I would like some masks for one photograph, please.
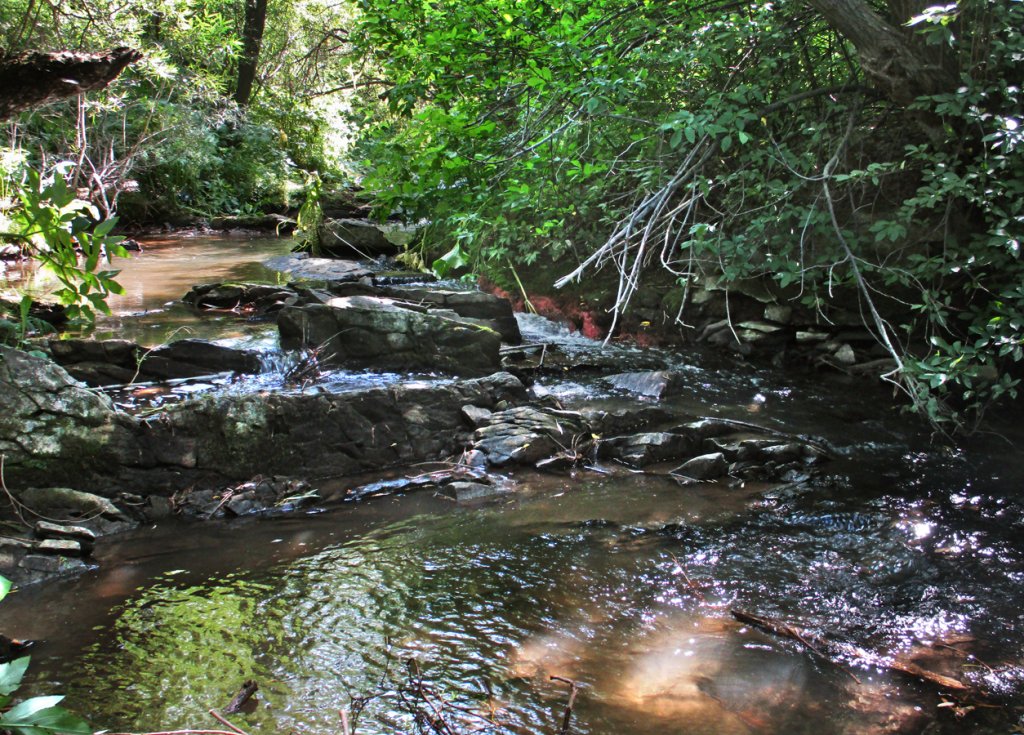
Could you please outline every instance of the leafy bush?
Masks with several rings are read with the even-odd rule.
[[[879,81],[877,72],[861,64],[854,46],[826,22],[827,3],[774,3],[742,7],[690,3],[564,2],[556,10],[543,0],[421,3],[362,0],[358,52],[375,57],[390,83],[384,94],[391,115],[364,128],[368,178],[381,212],[427,217],[448,234],[449,251],[489,275],[542,258],[568,263],[572,277],[607,266],[619,282],[617,310],[627,309],[647,267],[669,268],[684,290],[702,274],[727,282],[754,277],[773,279],[796,300],[827,317],[837,298],[859,303],[867,324],[898,365],[888,377],[903,389],[913,405],[937,423],[972,424],[992,401],[1016,394],[1021,361],[1021,239],[1024,234],[1024,178],[1019,61],[1024,52],[1024,4],[970,0],[935,8],[910,21],[917,35],[893,31],[917,52],[957,71],[947,89],[905,101]]]
[[[117,219],[102,220],[95,206],[76,197],[68,185],[66,177],[67,165],[58,165],[45,180],[33,169],[24,169],[22,181],[6,180],[5,189],[14,195],[0,206],[0,218],[4,223],[2,239],[14,242],[35,261],[40,269],[53,275],[58,285],[54,295],[66,308],[67,317],[73,321],[90,324],[94,321],[96,312],[110,314],[106,299],[112,293],[124,293],[115,279],[118,271],[101,268],[114,257],[128,257],[120,243],[123,238],[110,235]],[[22,339],[28,324],[28,309],[32,296],[26,293],[21,299],[20,318]]]

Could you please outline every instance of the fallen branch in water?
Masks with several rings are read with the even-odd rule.
[[[815,644],[808,640],[802,631],[779,621],[755,615],[736,609],[731,609],[730,612],[737,621],[757,628],[775,635],[796,641],[820,658],[839,668],[857,683],[861,683],[857,677],[819,649]]]
[[[575,699],[579,690],[579,685],[574,681],[564,677],[552,675],[549,679],[570,685],[570,693],[563,717],[562,725],[558,735],[568,735],[570,727]]]
[[[796,641],[821,658],[842,670],[860,685],[860,680],[851,672],[846,669],[836,660],[838,654],[822,652],[834,648],[829,642],[818,639],[809,639],[805,633],[781,621],[755,615],[733,608],[730,613],[739,622],[750,625],[769,633]],[[974,695],[983,696],[986,694],[957,679],[931,671],[912,663],[896,661],[871,662],[871,664],[888,672],[900,674],[930,684],[940,690],[947,690],[962,695]]]
[[[240,712],[243,707],[249,702],[252,697],[259,689],[258,684],[253,680],[246,680],[238,692],[225,709],[225,714],[234,714]]]
[[[916,664],[893,661],[883,665],[889,670],[920,679],[932,684],[941,689],[947,689],[962,693],[973,693],[974,691],[971,687],[956,679],[924,669]]]

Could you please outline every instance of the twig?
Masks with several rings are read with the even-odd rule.
[[[781,622],[755,615],[733,608],[729,612],[739,622],[750,625],[775,635],[797,641],[817,656],[840,669],[858,684],[862,683],[854,674],[824,653],[804,636],[800,630]]]
[[[570,685],[570,693],[564,713],[560,730],[558,735],[568,735],[570,728],[571,721],[575,699],[580,688],[578,683],[570,679],[564,677],[553,675],[549,679]]]
[[[214,709],[207,710],[208,712],[213,718],[230,729],[236,735],[248,735],[245,731],[234,725]]]

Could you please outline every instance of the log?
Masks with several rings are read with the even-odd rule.
[[[240,712],[251,698],[258,690],[258,685],[256,681],[252,680],[246,680],[241,687],[239,691],[224,710],[226,714],[234,714]]]
[[[119,47],[107,51],[96,53],[80,53],[67,51],[45,52],[36,51],[0,58],[0,120],[5,120],[25,110],[32,109],[69,97],[106,87],[130,64],[143,58],[139,51],[126,47]]]

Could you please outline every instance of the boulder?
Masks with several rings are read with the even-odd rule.
[[[408,225],[391,222],[379,224],[365,219],[351,218],[325,219],[317,231],[318,251],[340,257],[356,257],[373,259],[381,255],[395,255],[404,247],[413,242],[418,234],[418,229]]]
[[[250,317],[264,317],[274,314],[290,300],[295,298],[295,291],[288,287],[266,284],[240,283],[212,283],[193,286],[182,298],[183,302],[200,309],[223,309],[236,310],[242,315]]]
[[[599,452],[600,456],[617,460],[634,467],[642,467],[662,461],[677,460],[691,453],[694,447],[693,440],[687,435],[665,432],[651,432],[622,436],[604,440],[600,443]]]
[[[144,354],[141,359],[140,373],[146,380],[154,380],[192,377],[227,372],[243,374],[255,374],[261,371],[261,363],[258,352],[230,347],[195,339],[184,339],[159,347]]]
[[[36,485],[62,485],[73,484],[77,487],[113,473],[124,464],[132,464],[137,458],[134,420],[116,411],[108,397],[89,390],[75,380],[63,369],[50,360],[6,347],[0,347],[0,452],[4,455],[7,486],[12,489]]]
[[[674,469],[671,474],[684,481],[701,481],[718,479],[726,475],[729,466],[723,453],[709,453],[692,458],[680,466]]]
[[[219,517],[231,517],[293,510],[320,500],[319,492],[303,480],[273,476],[265,477],[261,475],[247,482],[225,488],[207,489],[191,489],[178,497],[177,509],[184,515],[204,518]]]
[[[357,367],[404,370],[439,370],[466,375],[481,375],[500,369],[499,350],[502,338],[494,330],[467,322],[453,313],[420,312],[381,298],[361,296],[331,298],[327,303],[283,308],[278,317],[281,345],[283,349],[316,348],[320,363]]]
[[[351,475],[457,456],[469,442],[468,430],[463,425],[462,408],[468,404],[492,410],[500,401],[522,401],[526,390],[514,376],[501,373],[484,378],[441,384],[420,382],[335,394],[325,392],[293,394],[206,395],[170,407],[149,427],[148,444],[188,443],[192,452],[192,466],[173,473],[156,469],[140,474],[147,484],[137,483],[139,491],[165,493],[195,484],[210,486],[217,482],[246,480],[256,474],[292,476],[299,467],[306,477]]]
[[[506,490],[500,486],[486,482],[472,481],[456,481],[448,484],[441,491],[443,495],[461,503],[472,502],[491,498],[505,494]]]
[[[448,309],[462,317],[490,327],[501,334],[503,341],[509,344],[518,344],[523,340],[510,300],[495,295],[475,290],[466,291],[435,289],[424,287],[392,286],[381,288],[381,294],[436,309]]]
[[[473,448],[484,455],[488,465],[501,466],[509,464],[533,464],[557,454],[570,454],[576,459],[582,459],[589,451],[593,443],[590,430],[580,413],[530,406],[522,406],[495,412],[487,419],[487,423],[475,431]]]

